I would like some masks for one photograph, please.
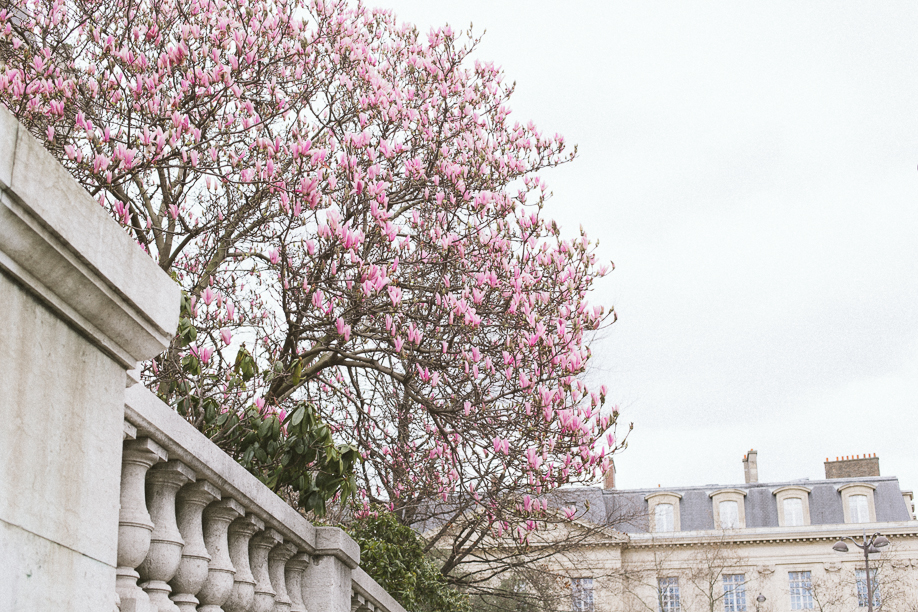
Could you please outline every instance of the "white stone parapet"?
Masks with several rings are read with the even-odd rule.
[[[0,106],[0,475],[0,610],[31,612],[62,610],[94,612],[350,612],[354,610],[405,612],[396,601],[359,568],[360,547],[340,529],[314,526],[141,384],[133,368],[167,348],[178,322],[180,289],[7,111]]]

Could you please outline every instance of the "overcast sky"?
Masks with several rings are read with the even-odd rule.
[[[457,0],[375,0],[426,32],[432,24],[487,31],[476,57],[497,62],[518,86],[512,105],[516,118],[579,145],[579,159],[545,175],[555,194],[549,211],[572,236],[581,223],[617,267],[597,292],[596,301],[615,305],[620,319],[594,347],[596,373],[622,407],[622,421],[635,423],[628,449],[616,460],[620,488],[743,482],[742,455],[756,447],[761,481],[822,477],[825,457],[877,453],[883,475],[897,475],[904,489],[918,488],[918,315],[918,129],[918,5],[914,2],[629,2]]]

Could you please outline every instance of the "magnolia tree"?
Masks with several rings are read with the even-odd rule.
[[[561,484],[595,478],[614,449],[615,411],[602,407],[606,388],[589,389],[584,381],[591,335],[614,319],[613,311],[587,304],[592,284],[606,273],[585,234],[569,240],[542,214],[548,191],[538,172],[573,159],[562,138],[510,120],[511,89],[496,66],[469,59],[477,40],[444,27],[421,37],[414,27],[399,26],[390,12],[320,0],[24,0],[0,9],[0,99],[185,291],[180,328],[168,351],[144,366],[145,384],[276,490],[321,515],[329,498],[343,492],[362,503],[383,502],[408,522],[420,499],[462,499],[486,531],[523,539],[538,526],[541,496]]]

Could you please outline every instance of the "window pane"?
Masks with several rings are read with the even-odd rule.
[[[867,495],[853,495],[848,498],[849,511],[849,515],[852,523],[865,523],[870,521],[869,516],[867,499]]]
[[[791,605],[791,610],[813,609],[814,605],[812,594],[811,572],[807,571],[789,572],[789,581]]]
[[[572,593],[572,608],[573,612],[594,612],[593,582],[593,578],[574,578],[571,583]]]
[[[674,509],[672,504],[658,504],[655,506],[654,517],[654,531],[661,532],[670,532],[674,531]]]
[[[660,612],[677,612],[681,610],[680,595],[678,577],[658,578],[659,600],[659,604]]]
[[[745,578],[744,574],[723,575],[724,597],[724,606],[725,612],[746,612]]]
[[[866,578],[866,571],[863,569],[855,569],[856,579],[856,583],[858,602],[858,607],[867,607],[868,596]],[[881,601],[879,585],[877,583],[877,572],[876,568],[871,568],[871,588],[873,592],[874,607],[878,609],[881,605]]]
[[[803,500],[799,498],[791,498],[783,500],[783,509],[785,526],[800,526],[804,524],[803,517]]]
[[[738,503],[735,501],[723,501],[719,503],[718,510],[721,528],[726,529],[735,529],[739,527]]]

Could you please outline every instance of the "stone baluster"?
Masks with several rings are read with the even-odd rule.
[[[276,530],[269,528],[257,536],[253,537],[250,543],[250,557],[251,569],[256,581],[254,612],[273,612],[276,591],[272,588],[269,571],[269,552],[284,539]]]
[[[123,445],[116,578],[116,591],[119,597],[122,612],[147,612],[150,606],[148,596],[137,584],[138,574],[134,569],[144,561],[149,549],[154,525],[147,510],[145,495],[145,476],[151,466],[167,457],[166,450],[148,438],[125,441]]]
[[[195,596],[199,591],[208,577],[208,567],[210,559],[203,536],[202,514],[205,507],[213,501],[221,498],[220,491],[206,480],[183,486],[178,495],[178,509],[177,514],[179,531],[185,543],[178,570],[169,584],[172,590],[171,598],[181,612],[196,612],[199,601]]]
[[[222,605],[229,597],[233,588],[235,571],[229,552],[228,531],[231,522],[246,513],[244,507],[234,499],[226,498],[213,503],[204,510],[204,536],[207,550],[211,558],[208,567],[208,576],[197,596],[201,604],[197,612],[223,612]]]
[[[308,612],[303,601],[302,586],[303,573],[307,568],[311,560],[311,556],[306,553],[298,553],[287,562],[285,570],[286,589],[291,602],[290,612]]]
[[[376,609],[366,598],[359,594],[353,592],[351,599],[351,612],[374,612]]]
[[[251,538],[255,533],[264,530],[264,522],[256,516],[250,513],[244,517],[238,518],[229,527],[229,552],[232,563],[236,571],[232,590],[230,596],[223,605],[224,612],[250,612],[254,606],[256,580],[252,573],[249,558],[249,546]]]
[[[290,612],[292,602],[286,588],[285,569],[288,560],[296,554],[297,549],[293,544],[287,543],[282,543],[277,546],[270,552],[269,559],[269,574],[271,583],[276,593],[273,612]]]
[[[147,473],[146,486],[146,500],[154,526],[149,552],[141,565],[137,568],[142,580],[141,585],[148,595],[153,609],[159,612],[178,612],[178,607],[168,598],[172,590],[167,583],[173,578],[180,564],[184,542],[179,531],[176,519],[176,493],[186,483],[195,481],[195,474],[187,465],[173,459],[166,463],[155,466]]]

